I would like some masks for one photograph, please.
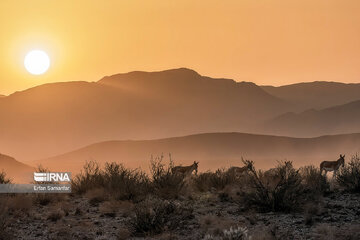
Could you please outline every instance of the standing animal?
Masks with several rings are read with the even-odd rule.
[[[192,165],[188,166],[176,166],[172,168],[172,173],[175,174],[181,174],[186,177],[186,176],[190,176],[195,169],[195,175],[197,175],[198,171],[198,166],[199,162],[194,161],[194,163]]]
[[[228,173],[232,175],[237,176],[243,175],[242,174],[247,172],[248,170],[252,168],[252,164],[248,164],[248,165],[241,167],[234,167],[236,166],[231,167],[227,170],[227,174]]]
[[[341,155],[340,153],[340,158],[336,161],[325,161],[321,162],[320,167],[320,173],[321,175],[324,170],[326,175],[328,171],[334,171],[334,175],[332,176],[336,176],[337,172],[340,167],[340,166],[344,166],[345,160],[345,155]]]

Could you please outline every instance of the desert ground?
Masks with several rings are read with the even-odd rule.
[[[102,169],[95,162],[89,162],[80,174],[74,178],[72,184],[73,192],[69,194],[23,194],[1,195],[0,216],[0,239],[254,239],[360,239],[360,187],[359,183],[360,159],[355,156],[342,167],[334,178],[329,172],[326,177],[320,174],[318,167],[310,166],[294,168],[291,162],[279,162],[277,166],[267,171],[257,170],[253,162],[244,160],[244,170],[240,173],[226,168],[211,172],[201,172],[184,175],[174,172],[172,163],[161,157],[152,160],[150,174],[146,174],[138,170],[130,170],[118,163],[109,163]],[[1,181],[6,181],[6,176],[2,174]]]

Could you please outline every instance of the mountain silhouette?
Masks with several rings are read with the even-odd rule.
[[[14,182],[18,182],[16,183],[23,182],[27,182],[31,181],[32,173],[35,169],[31,167],[14,159],[15,158],[2,154],[0,154],[0,172],[2,172],[6,173],[6,177],[11,179]]]
[[[344,104],[358,100],[360,100],[360,84],[348,84],[336,82],[319,82],[298,83],[296,84],[282,86],[278,87],[268,86],[262,86],[262,88],[270,94],[286,101],[293,104],[293,111],[303,111],[309,109],[321,109]]]
[[[3,150],[20,160],[38,159],[68,151],[96,142],[117,139],[152,139],[207,132],[238,131],[247,132],[258,123],[291,110],[290,105],[266,92],[255,84],[246,82],[238,82],[228,79],[216,79],[202,76],[190,69],[182,68],[157,72],[133,72],[105,77],[97,82],[62,82],[45,84],[9,95],[0,99],[0,112],[3,113],[0,119],[0,144]]]
[[[71,152],[50,158],[39,160],[32,163],[35,164],[41,164],[57,171],[71,171],[75,173],[79,172],[83,165],[87,161],[94,160],[101,164],[105,162],[119,162],[128,167],[135,168],[141,167],[144,171],[149,169],[149,160],[153,157],[164,155],[166,161],[168,161],[168,155],[170,152],[175,164],[190,164],[195,160],[200,162],[200,167],[201,171],[212,170],[222,167],[237,166],[242,166],[242,157],[246,159],[254,160],[257,167],[266,169],[274,166],[278,161],[285,160],[293,161],[296,166],[302,166],[306,164],[318,164],[322,161],[327,160],[337,160],[340,153],[350,156],[360,151],[360,134],[355,134],[328,136],[313,138],[297,138],[274,136],[261,135],[238,133],[209,133],[155,140],[121,141],[108,141],[90,145]]]
[[[360,132],[360,125],[359,121],[360,117],[360,100],[353,102],[320,110],[308,110],[298,114],[292,113],[287,113],[279,116],[269,121],[265,125],[264,130],[270,134],[285,135],[297,136],[301,137],[318,136],[326,134],[332,134],[349,133]]]

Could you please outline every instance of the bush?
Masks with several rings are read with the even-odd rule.
[[[0,184],[7,184],[11,183],[11,180],[10,179],[6,177],[6,173],[4,172],[0,172]]]
[[[315,167],[312,165],[308,166],[307,166],[300,168],[300,172],[302,177],[302,183],[304,187],[304,191],[309,195],[307,196],[319,197],[317,196],[322,195],[330,190],[330,186],[328,181],[327,180],[326,176],[321,174],[319,169]]]
[[[180,205],[173,202],[156,198],[149,198],[144,201],[137,204],[134,209],[134,213],[135,213],[130,222],[132,228],[135,235],[145,236],[158,234],[166,230],[172,230],[178,227],[181,222],[188,219],[192,219],[194,217],[192,213],[192,208]]]
[[[75,176],[74,180],[72,182],[72,189],[73,191],[81,194],[87,192],[88,190],[102,187],[105,183],[105,180],[99,166],[96,162],[92,161],[90,161],[85,164],[81,173]]]
[[[163,162],[163,158],[162,156],[155,159],[156,160],[151,160],[151,168],[150,168],[152,180],[152,186],[154,193],[158,196],[162,198],[169,199],[175,199],[179,197],[184,189],[185,185],[184,176],[180,174],[176,174],[172,172],[173,164],[171,158],[168,167]]]
[[[106,163],[103,171],[96,162],[88,162],[84,167],[83,172],[76,176],[72,183],[73,190],[78,193],[82,194],[90,190],[99,189],[103,189],[108,192],[117,199],[122,200],[136,200],[136,201],[144,199],[150,190],[150,182],[147,176],[139,170],[132,170],[126,169],[123,165],[116,163]]]
[[[250,187],[250,191],[244,193],[244,199],[248,205],[254,206],[265,212],[271,211],[278,212],[289,212],[298,209],[304,192],[301,182],[301,177],[298,171],[294,169],[291,162],[278,163],[280,164],[269,172],[256,171],[253,165],[250,169],[250,177],[249,181]]]
[[[239,227],[230,227],[230,229],[227,229],[223,230],[223,231],[219,237],[214,236],[209,234],[205,235],[204,240],[213,240],[217,239],[218,240],[248,240],[252,239],[251,236],[248,235],[248,232],[247,228],[237,226]]]
[[[115,163],[105,163],[105,170],[103,174],[105,179],[105,188],[109,190],[118,200],[143,200],[149,192],[151,187],[150,182],[147,176],[142,172],[138,170],[132,170],[126,169],[123,165]]]
[[[349,163],[347,163],[344,167],[340,168],[337,175],[336,174],[336,179],[340,186],[344,187],[346,191],[355,192],[360,192],[360,159],[358,155],[354,155],[356,156],[353,156]]]
[[[229,173],[229,172],[222,169],[218,169],[215,173],[211,172],[202,173],[197,176],[194,183],[197,189],[202,192],[206,191],[210,191],[211,189],[222,190],[227,186],[230,185],[236,184],[239,182],[237,177],[233,174]]]

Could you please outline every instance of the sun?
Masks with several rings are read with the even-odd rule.
[[[33,50],[29,52],[28,52],[24,60],[24,65],[27,71],[30,73],[34,75],[40,75],[45,73],[48,69],[50,65],[50,59],[46,52],[45,52],[41,50]]]

